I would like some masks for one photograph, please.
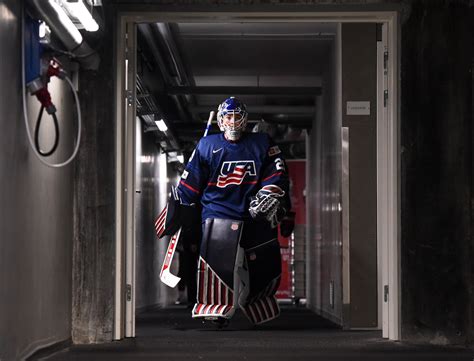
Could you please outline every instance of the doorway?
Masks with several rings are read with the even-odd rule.
[[[340,23],[382,23],[382,61],[386,66],[382,72],[386,76],[379,79],[377,93],[377,203],[377,257],[379,284],[377,292],[380,319],[384,337],[394,340],[399,340],[399,322],[398,205],[398,94],[398,90],[397,16],[397,12],[343,13],[320,12],[316,13],[220,13],[216,24],[216,13],[163,13],[148,12],[139,14],[125,14],[121,15],[117,43],[117,78],[116,82],[117,108],[117,177],[116,190],[117,194],[116,265],[115,320],[114,339],[135,336],[136,253],[136,159],[136,119],[137,79],[136,75],[137,61],[137,40],[138,23],[182,24],[189,29],[194,25],[194,30],[205,24],[224,27],[266,27],[270,24],[291,24],[296,28],[309,24],[328,24],[328,28],[340,27]],[[259,77],[257,86],[272,87],[276,93],[281,92],[283,87],[276,79]],[[318,110],[319,97],[314,95],[318,86],[314,78],[310,85],[299,85],[305,92],[312,92],[315,106]],[[335,97],[336,106],[333,116],[342,118],[342,97]],[[216,104],[212,96],[200,93],[203,103]],[[347,266],[341,272],[342,290],[349,284],[343,275],[347,275]],[[342,80],[336,71],[334,93],[341,91],[337,86]],[[310,240],[311,219],[307,219],[306,239]],[[318,286],[307,281],[306,285],[307,291]],[[177,87],[169,90],[175,92],[191,90]],[[307,274],[312,263],[310,258],[306,263]],[[248,85],[242,85],[239,91],[248,91]],[[334,283],[328,295],[333,298]],[[286,93],[299,90],[284,88]],[[208,86],[212,86],[212,79],[207,78]],[[311,155],[311,147],[307,147],[306,153]],[[230,90],[220,88],[220,93]],[[343,212],[345,206],[342,201],[341,206]],[[318,33],[324,37],[324,30]],[[178,74],[179,65],[175,63]],[[317,109],[314,116],[318,118]]]

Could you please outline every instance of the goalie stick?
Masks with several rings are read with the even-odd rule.
[[[181,226],[178,231],[171,237],[163,263],[160,274],[160,280],[169,287],[173,288],[180,282],[181,278],[171,273],[170,268],[179,239],[181,232]],[[207,134],[210,128],[215,112],[211,111],[206,127],[203,137],[207,136]]]
[[[170,272],[170,268],[172,261],[176,248],[181,232],[181,227],[171,238],[167,249],[165,257],[160,274],[160,278],[163,283],[172,288],[174,288],[179,282],[181,278],[175,275]]]

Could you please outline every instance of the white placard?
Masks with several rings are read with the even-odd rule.
[[[347,104],[346,115],[370,115],[370,101],[347,101]]]

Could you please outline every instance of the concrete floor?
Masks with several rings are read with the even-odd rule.
[[[137,319],[137,338],[101,345],[74,346],[41,360],[174,360],[178,361],[201,360],[229,361],[236,360],[274,361],[327,360],[333,361],[380,360],[386,361],[399,360],[463,360],[470,361],[474,360],[474,351],[459,347],[415,346],[383,340],[379,331],[342,331],[304,308],[284,307],[280,318],[259,327],[251,326],[241,313],[237,313],[228,328],[219,330],[211,324],[191,319],[189,310],[177,306],[164,310],[158,310],[140,315]]]

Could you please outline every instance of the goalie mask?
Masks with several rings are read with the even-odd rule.
[[[248,114],[244,103],[234,97],[230,97],[218,106],[217,120],[220,130],[224,132],[226,139],[233,141],[237,141],[241,136],[246,127]]]

